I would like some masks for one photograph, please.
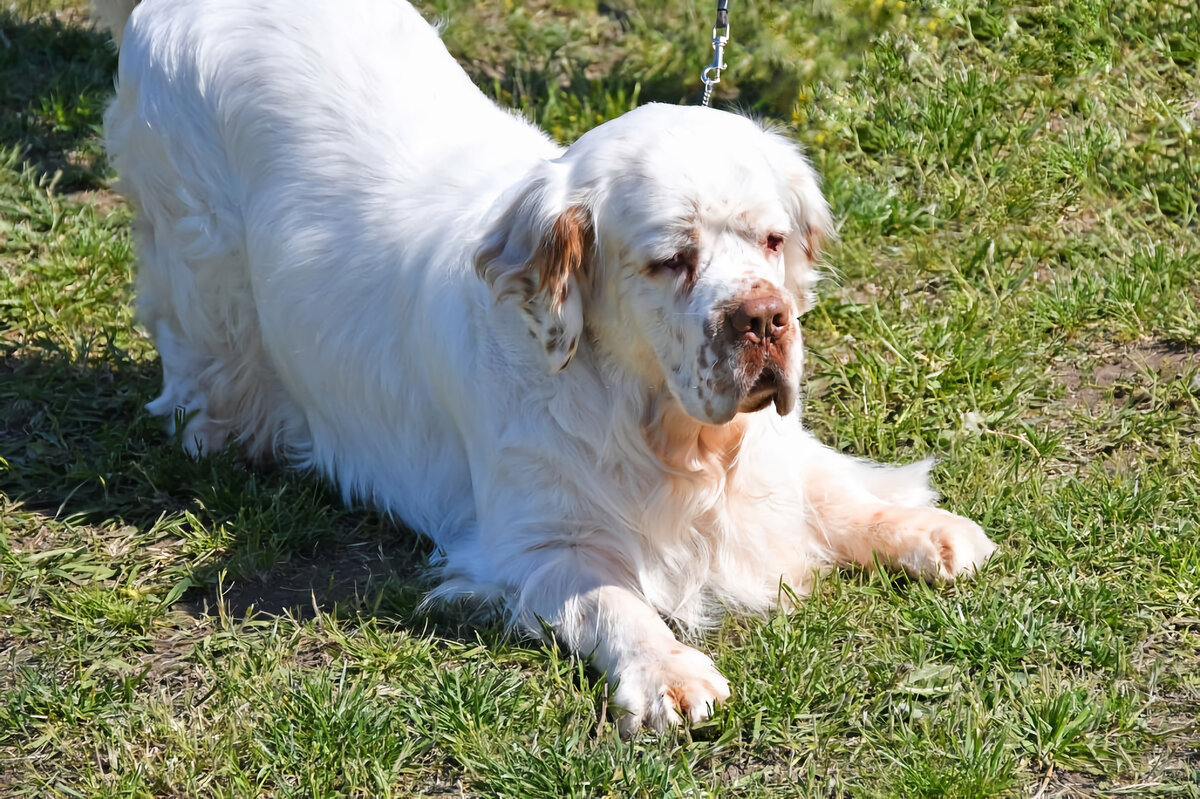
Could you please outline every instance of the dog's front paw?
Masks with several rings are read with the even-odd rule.
[[[940,509],[921,509],[914,511],[907,527],[910,534],[905,539],[906,549],[896,561],[910,574],[928,580],[948,582],[971,574],[984,564],[997,548],[979,525],[968,519]]]
[[[677,644],[659,653],[640,656],[619,675],[614,697],[618,716],[617,723],[622,737],[628,738],[644,726],[660,732],[685,720],[692,724],[703,722],[711,716],[716,705],[730,697],[729,681],[719,672],[709,657],[692,648]]]

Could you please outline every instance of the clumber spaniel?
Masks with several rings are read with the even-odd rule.
[[[929,579],[951,580],[981,565],[995,548],[975,522],[935,508],[925,463],[896,468],[853,459],[822,446],[802,429],[796,404],[803,360],[798,316],[807,308],[817,250],[832,224],[815,175],[793,143],[740,116],[706,108],[649,105],[607,122],[565,148],[480,94],[415,9],[397,0],[159,0],[137,7],[124,31],[117,95],[105,119],[109,150],[137,216],[139,314],[161,353],[165,388],[147,408],[168,418],[186,412],[185,447],[207,453],[235,438],[252,457],[277,455],[328,476],[349,499],[369,501],[431,537],[438,547],[439,597],[469,596],[501,605],[516,628],[538,636],[547,629],[611,680],[623,732],[704,720],[731,689],[707,655],[680,642],[664,617],[684,631],[700,628],[720,610],[760,612],[779,603],[782,582],[802,596],[816,570],[835,564],[884,565]]]

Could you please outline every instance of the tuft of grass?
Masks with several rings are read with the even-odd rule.
[[[367,510],[344,508],[329,489],[308,477],[243,463],[230,451],[193,463],[140,408],[158,390],[158,359],[130,312],[129,211],[111,194],[97,130],[116,56],[71,2],[22,1],[0,13],[0,795],[24,796],[676,796],[1200,796],[1200,446],[1200,174],[1200,16],[1189,2],[1082,0],[864,0],[733,4],[733,41],[716,101],[785,125],[818,167],[840,227],[820,305],[806,317],[809,424],[834,447],[890,461],[937,456],[936,479],[948,506],[982,521],[1001,549],[975,581],[941,589],[882,574],[834,572],[793,615],[733,620],[701,642],[735,686],[735,697],[703,728],[622,742],[602,716],[607,693],[582,662],[509,638],[462,607],[420,610],[428,545]],[[423,4],[478,85],[566,141],[644,101],[696,102],[709,52],[710,7],[683,3],[434,1]]]

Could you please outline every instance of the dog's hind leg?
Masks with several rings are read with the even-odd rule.
[[[134,235],[141,262],[138,277],[138,302],[139,318],[149,331],[159,352],[163,371],[163,386],[160,395],[145,406],[149,412],[166,418],[168,430],[174,434],[179,419],[185,419],[181,438],[184,449],[194,457],[220,450],[230,436],[232,426],[210,416],[209,392],[202,379],[219,366],[219,358],[205,344],[195,322],[196,306],[205,300],[195,294],[194,278],[188,266],[171,246],[159,246],[153,226],[145,216],[145,211],[139,209],[143,215],[134,223]],[[185,310],[177,306],[180,298],[190,307]]]
[[[206,359],[189,348],[166,319],[157,324],[153,337],[161,357],[163,368],[163,390],[157,398],[146,404],[146,409],[155,415],[166,417],[169,432],[175,433],[178,419],[183,419],[185,427],[181,437],[184,449],[193,456],[208,454],[220,449],[229,437],[230,429],[208,415],[207,397],[196,376],[206,370]]]
[[[295,433],[303,425],[281,386],[264,351],[243,249],[235,242],[215,236],[206,241],[181,239],[178,230],[189,227],[189,220],[170,220],[165,233],[155,228],[145,207],[134,229],[142,264],[138,277],[138,316],[152,335],[163,364],[163,388],[160,395],[146,406],[151,413],[166,417],[169,431],[175,432],[177,417],[186,419],[181,438],[184,449],[193,456],[214,453],[235,437],[249,456],[269,455],[281,446],[303,447]],[[281,441],[284,432],[293,434]]]
[[[108,150],[120,177],[117,187],[135,209],[134,237],[140,261],[137,279],[138,318],[152,336],[161,355],[164,380],[162,394],[146,406],[153,413],[166,417],[171,430],[180,414],[187,419],[181,438],[184,448],[193,455],[215,452],[231,439],[238,439],[244,452],[253,457],[272,454],[277,450],[304,451],[308,428],[287,395],[264,348],[248,262],[244,216],[220,136],[202,116],[185,128],[166,100],[175,96],[169,86],[157,85],[132,70],[123,71],[116,98],[104,116]]]

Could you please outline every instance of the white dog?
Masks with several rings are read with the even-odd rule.
[[[349,498],[369,501],[431,537],[439,549],[440,597],[466,595],[500,603],[518,628],[536,635],[547,628],[613,682],[623,732],[704,720],[731,689],[708,656],[679,642],[665,619],[693,631],[724,608],[758,613],[778,603],[783,583],[803,595],[815,571],[833,564],[885,565],[930,579],[951,580],[983,564],[995,547],[974,522],[935,508],[925,464],[889,469],[821,447],[801,426],[796,403],[803,359],[799,325],[830,218],[813,171],[793,143],[740,116],[705,108],[649,105],[600,126],[565,149],[480,94],[415,9],[398,0],[154,0],[135,9],[124,31],[117,96],[105,118],[109,150],[137,216],[139,314],[163,357],[164,389],[148,409],[162,415],[189,414],[183,440],[193,453],[211,452],[233,438],[252,456],[278,455],[328,476]]]

